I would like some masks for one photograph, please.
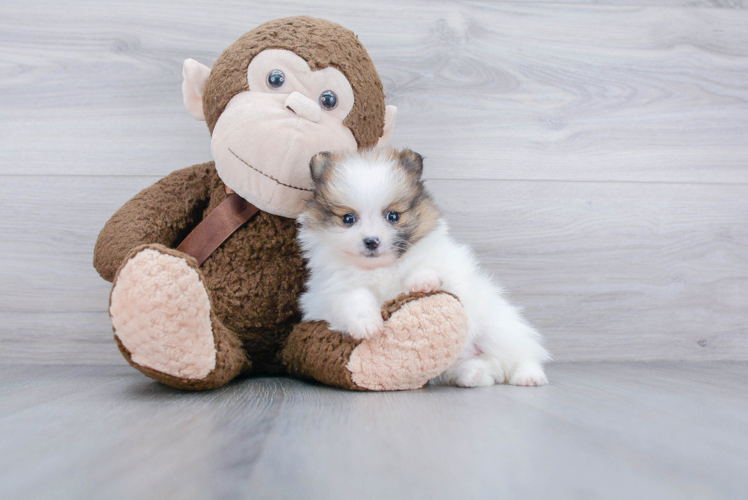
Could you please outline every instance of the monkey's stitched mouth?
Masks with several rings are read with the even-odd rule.
[[[290,188],[302,191],[311,192],[312,189],[303,188],[291,185],[284,183],[273,177],[263,172],[255,167],[251,165],[239,156],[230,148],[227,150],[233,155],[240,161],[250,168],[262,175],[274,181],[279,185]]]

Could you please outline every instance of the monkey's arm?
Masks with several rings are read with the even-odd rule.
[[[139,245],[158,243],[170,248],[175,247],[200,221],[208,202],[212,181],[216,174],[212,162],[176,171],[140,192],[119,209],[104,226],[99,235],[94,250],[94,267],[105,280],[112,282],[116,272],[123,260],[130,250]]]

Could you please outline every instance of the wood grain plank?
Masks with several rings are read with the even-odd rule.
[[[553,182],[449,181],[432,180],[427,183],[444,210],[457,238],[473,247],[482,263],[506,286],[511,299],[525,308],[528,317],[544,334],[556,360],[748,359],[748,228],[748,190],[747,186]],[[93,244],[102,224],[125,200],[155,180],[149,177],[8,177],[0,182],[0,340],[0,362],[91,363],[114,362],[118,356],[113,349],[107,315],[109,284],[100,279],[91,265]]]
[[[524,2],[534,2],[546,4],[567,4],[627,6],[664,7],[679,8],[699,8],[708,7],[726,9],[748,9],[748,2],[745,0],[521,0]]]
[[[118,379],[121,383],[121,376],[129,375],[130,368],[112,366],[103,369],[98,366],[69,366],[65,368],[57,366],[19,365],[10,365],[1,367],[0,372],[3,382],[0,392],[0,419],[11,414],[22,411],[72,395],[90,390],[95,386],[109,382],[113,379]]]
[[[372,7],[341,8],[328,1],[311,6],[292,2],[246,4],[162,3],[109,2],[106,9],[93,9],[86,3],[45,4],[44,10],[31,1],[2,4],[0,49],[5,54],[0,70],[0,167],[5,174],[160,175],[209,158],[207,131],[181,108],[181,61],[192,56],[209,65],[225,47],[245,31],[265,20],[302,13],[327,17],[356,30],[377,64],[391,103],[401,108],[392,143],[410,146],[433,159],[430,175],[435,178],[541,179],[682,182],[748,182],[746,163],[748,127],[748,12],[741,9],[684,8],[497,2],[388,2]]]
[[[100,310],[95,312],[78,312],[72,308],[67,312],[54,313],[36,312],[12,313],[0,311],[0,365],[127,365],[114,340],[110,318],[105,308],[109,298],[107,289],[99,301],[85,306],[98,306]]]
[[[748,363],[555,363],[549,367],[551,385],[540,388],[497,386],[470,390],[445,387],[391,393],[355,393],[282,378],[245,379],[215,391],[187,393],[156,384],[128,367],[43,367],[4,372],[9,382],[0,393],[0,406],[14,409],[0,416],[0,497],[17,498],[197,497],[334,499],[341,498],[662,498],[739,498],[748,485],[743,472],[748,465],[748,398]]]
[[[428,183],[442,204],[457,238],[473,246],[484,265],[506,285],[510,297],[525,308],[528,317],[546,336],[550,350],[560,360],[595,360],[603,352],[606,360],[643,359],[702,359],[721,351],[726,359],[743,359],[748,353],[748,273],[748,232],[743,221],[748,220],[748,193],[743,186],[513,182],[478,182],[462,183],[440,181]]]
[[[237,386],[201,393],[184,393],[155,383],[127,367],[104,367],[95,384],[81,380],[79,391],[16,411],[0,419],[4,456],[1,466],[5,474],[0,484],[0,497],[54,496],[70,498],[95,498],[121,496],[126,491],[139,498],[205,498],[214,496],[215,491],[229,491],[233,485],[220,480],[227,475],[241,482],[244,461],[251,464],[262,450],[268,427],[275,419],[278,406],[283,403],[284,383],[267,384],[250,391],[239,391]],[[13,391],[8,399],[15,405],[19,397],[23,406],[31,399],[44,400],[44,390],[68,384],[52,384],[45,378],[61,374],[43,366],[37,378],[26,384],[24,394]],[[19,463],[28,460],[35,462],[23,477],[8,473]],[[215,432],[233,423],[231,442]],[[37,419],[33,416],[52,411],[52,419]],[[31,421],[35,431],[33,436],[23,432]],[[220,403],[228,395],[235,405],[227,406]],[[56,477],[54,481],[36,481],[40,477]],[[214,413],[220,405],[226,412]],[[53,448],[63,453],[46,453]],[[82,372],[82,367],[76,367],[74,373]],[[14,448],[14,444],[22,444],[23,449]],[[102,446],[90,446],[97,442]]]

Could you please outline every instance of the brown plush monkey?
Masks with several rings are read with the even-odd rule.
[[[324,322],[301,323],[297,302],[306,274],[297,243],[295,221],[312,189],[308,162],[317,151],[368,148],[386,141],[393,127],[396,109],[385,105],[381,81],[368,54],[352,32],[326,20],[296,17],[271,21],[245,34],[219,57],[212,70],[190,59],[184,62],[184,103],[194,118],[206,120],[211,134],[212,162],[176,171],[134,197],[112,216],[100,233],[94,252],[94,265],[103,278],[113,282],[109,309],[118,346],[130,364],[148,376],[174,387],[197,390],[219,387],[240,374],[292,374],[351,389],[370,390],[418,388],[450,366],[462,348],[467,330],[465,315],[457,299],[445,293],[402,296],[383,307],[386,329],[380,337],[362,342],[329,330]],[[189,240],[207,253],[198,259],[182,249]],[[212,227],[216,223],[238,225],[219,239]],[[238,219],[239,212],[251,217]],[[231,212],[237,202],[242,208]]]

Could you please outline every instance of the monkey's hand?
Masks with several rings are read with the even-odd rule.
[[[159,244],[169,248],[175,247],[201,220],[203,212],[200,208],[207,202],[211,185],[210,179],[215,176],[212,162],[176,171],[140,192],[119,209],[109,220],[99,234],[94,251],[94,266],[103,278],[111,282],[124,259],[135,247],[147,244]]]

